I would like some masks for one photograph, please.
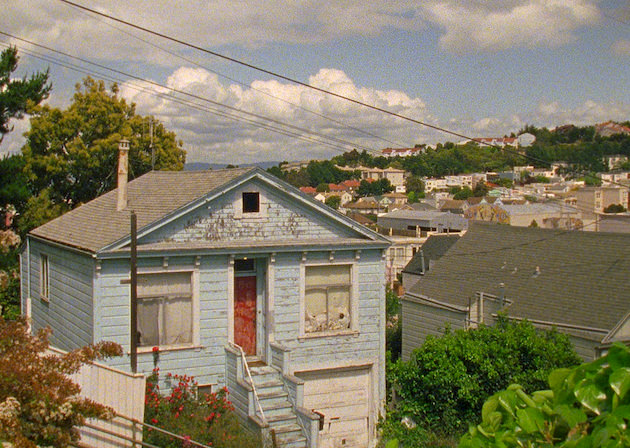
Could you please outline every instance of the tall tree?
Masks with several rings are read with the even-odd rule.
[[[72,102],[66,110],[42,106],[35,107],[31,121],[31,129],[25,134],[27,141],[22,151],[26,161],[25,171],[33,188],[33,193],[37,194],[45,189],[49,189],[50,199],[55,203],[63,202],[72,206],[88,201],[115,187],[118,146],[119,141],[124,138],[130,141],[129,172],[131,179],[152,169],[152,141],[156,170],[182,170],[185,160],[185,151],[173,132],[167,131],[162,124],[151,117],[136,115],[134,104],[130,104],[120,97],[117,85],[113,84],[108,90],[103,82],[87,77],[77,86]]]
[[[9,132],[14,128],[8,124],[12,118],[22,118],[29,107],[39,104],[43,100],[48,97],[51,87],[48,83],[48,71],[41,73],[39,72],[32,75],[28,78],[26,76],[21,79],[12,79],[11,75],[16,70],[19,59],[17,55],[17,48],[13,47],[9,47],[0,54],[0,144],[5,136]]]

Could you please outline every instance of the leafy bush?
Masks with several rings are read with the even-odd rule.
[[[528,396],[520,385],[511,385],[506,390],[496,393],[483,405],[481,424],[470,427],[469,432],[460,441],[459,448],[544,446],[549,447],[630,447],[630,349],[622,344],[613,345],[607,355],[593,362],[570,369],[559,369],[552,372],[549,377],[550,390],[537,391]]]
[[[8,321],[0,317],[0,442],[5,441],[11,442],[16,448],[33,448],[40,446],[64,448],[79,440],[78,427],[84,424],[86,418],[112,419],[113,413],[111,409],[84,398],[79,398],[80,387],[69,379],[68,375],[77,372],[82,365],[93,360],[122,355],[121,346],[112,342],[104,342],[79,349],[63,355],[48,354],[50,329],[41,330],[34,335],[30,334],[27,324],[23,319]]]
[[[454,434],[463,433],[471,422],[475,421],[484,401],[494,393],[515,382],[522,384],[525,390],[532,391],[545,386],[547,376],[554,368],[577,365],[582,361],[576,354],[567,336],[554,331],[540,331],[527,322],[512,323],[501,317],[496,326],[464,331],[448,332],[440,338],[428,337],[422,347],[414,351],[409,362],[400,361],[394,364],[388,372],[388,379],[395,389],[398,401],[395,410],[388,415],[388,419],[400,420],[404,416],[410,417],[421,426],[439,434]]]
[[[241,427],[228,396],[226,387],[215,393],[198,396],[197,385],[192,376],[167,374],[165,383],[170,385],[170,394],[162,395],[159,388],[159,370],[157,366],[147,381],[147,388],[145,398],[145,423],[168,431],[209,446],[221,448],[252,448],[260,446],[260,441]],[[146,427],[142,438],[147,443],[164,448],[180,448],[184,446],[193,446],[181,440]]]

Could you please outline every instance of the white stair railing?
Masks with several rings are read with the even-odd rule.
[[[229,344],[238,349],[241,355],[241,360],[246,372],[253,391],[255,403],[261,416],[262,421],[266,424],[268,423],[264,414],[256,389],[254,382],[252,378],[248,363],[247,364],[246,356],[241,346],[233,342]]]

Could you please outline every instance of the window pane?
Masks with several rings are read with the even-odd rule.
[[[138,276],[138,330],[140,334],[140,346],[146,346],[188,344],[192,343],[192,285],[190,272],[176,272],[170,273],[142,274]]]
[[[191,298],[187,298],[170,298],[164,302],[163,317],[164,327],[162,332],[163,336],[161,343],[167,345],[192,343],[192,324],[191,317],[192,313]]]
[[[345,329],[350,328],[350,288],[346,286],[347,287],[338,287],[330,288],[328,292],[329,310],[329,318],[328,329],[332,330]]]
[[[307,333],[349,329],[351,325],[351,265],[325,265],[323,266],[307,266],[305,270],[306,274],[304,330]]]
[[[327,297],[325,289],[310,289],[306,291],[305,302],[305,332],[322,331],[326,329],[327,321],[326,298]]]
[[[309,286],[323,285],[342,284],[350,284],[350,279],[351,265],[325,265],[323,266],[310,266],[306,267],[306,285]]]
[[[161,299],[146,299],[138,301],[138,313],[137,311],[138,320],[139,346],[157,346],[160,344],[159,337],[159,310]]]

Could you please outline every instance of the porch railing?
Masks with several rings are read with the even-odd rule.
[[[230,345],[237,349],[240,353],[241,357],[241,361],[245,370],[251,386],[253,391],[254,399],[257,408],[260,413],[262,422],[266,424],[268,423],[264,414],[253,379],[252,378],[248,363],[247,364],[246,356],[241,346],[233,342],[230,342]]]

